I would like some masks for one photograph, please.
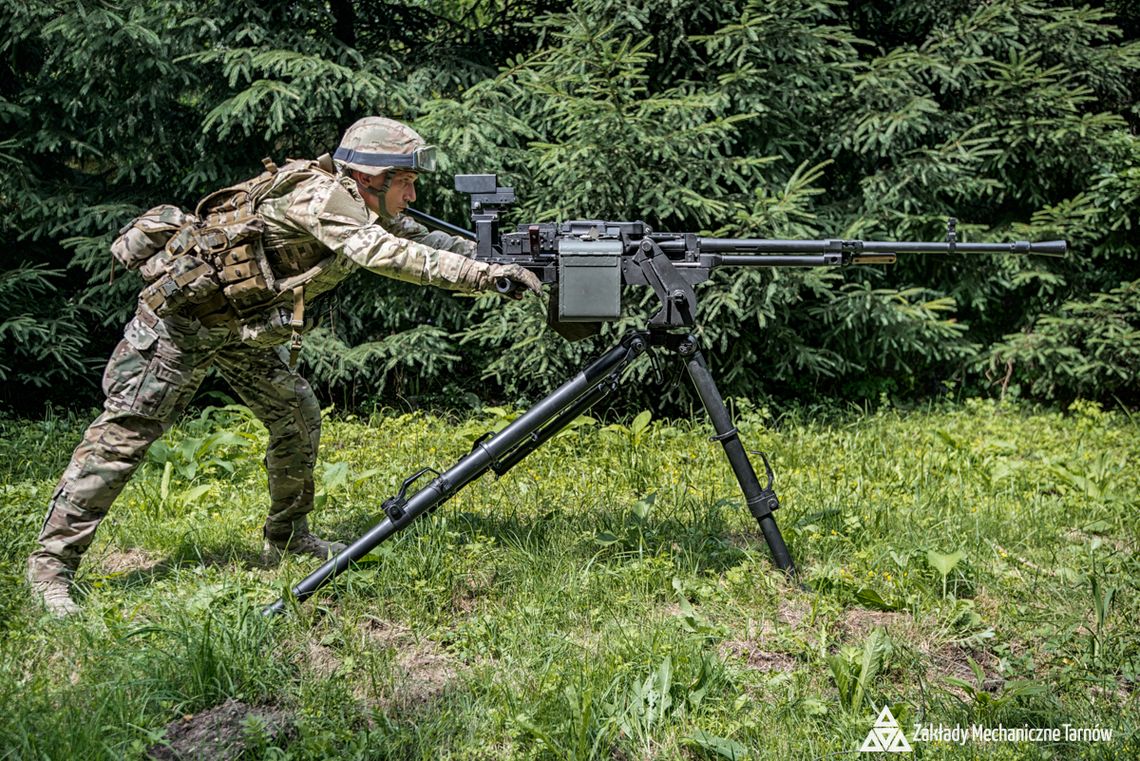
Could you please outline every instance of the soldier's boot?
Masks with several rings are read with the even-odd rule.
[[[262,556],[263,562],[270,564],[279,562],[285,554],[308,555],[324,561],[345,550],[348,546],[340,542],[323,540],[308,530],[304,529],[283,539],[270,538],[266,535]]]
[[[33,596],[52,616],[65,617],[77,613],[81,610],[72,596],[73,587],[72,582],[83,555],[92,542],[97,528],[105,514],[104,510],[81,505],[67,493],[69,485],[61,483],[51,501],[37,541],[39,546],[29,555],[27,562],[27,579]]]
[[[57,618],[64,618],[80,613],[82,608],[72,599],[71,572],[60,563],[38,552],[28,558],[27,579],[33,596],[49,614]]]

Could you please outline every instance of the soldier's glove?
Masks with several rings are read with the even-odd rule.
[[[487,283],[480,290],[496,290],[515,299],[522,298],[523,289],[542,295],[541,282],[537,276],[527,269],[517,264],[491,264],[485,272]]]

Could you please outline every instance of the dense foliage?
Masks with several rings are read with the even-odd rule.
[[[426,183],[420,206],[459,222],[465,214],[445,175],[453,171],[497,171],[521,196],[515,221],[573,217],[644,218],[659,229],[698,230],[728,235],[939,239],[947,216],[958,216],[967,239],[1068,238],[1074,253],[1065,261],[1010,257],[912,259],[888,269],[722,272],[700,291],[706,333],[726,395],[922,396],[962,387],[1063,399],[1078,395],[1135,402],[1140,343],[1136,225],[1140,184],[1136,91],[1140,54],[1137,14],[1127,2],[1078,7],[1045,0],[847,3],[836,0],[531,0],[519,3],[425,0],[403,3],[149,0],[141,3],[16,1],[0,9],[0,246],[0,373],[5,401],[32,410],[45,398],[96,399],[95,376],[133,305],[139,280],[111,270],[107,242],[139,210],[163,201],[188,205],[205,192],[258,171],[257,157],[312,156],[333,148],[343,127],[361,115],[379,113],[407,120],[444,150],[444,175]],[[628,318],[592,342],[568,345],[545,329],[539,303],[464,299],[375,277],[357,276],[319,309],[322,319],[303,355],[307,373],[328,397],[353,404],[379,398],[532,398],[641,316],[637,294],[630,294]]]

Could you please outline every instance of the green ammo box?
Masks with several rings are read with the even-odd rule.
[[[574,322],[592,322],[612,319],[620,317],[621,263],[623,248],[620,240],[584,240],[573,238],[559,239],[559,265],[558,316],[561,321]]]

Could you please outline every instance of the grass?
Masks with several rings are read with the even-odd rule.
[[[257,612],[316,565],[296,558],[268,568],[259,561],[259,529],[264,516],[263,428],[240,407],[214,408],[184,421],[155,448],[104,524],[79,576],[83,615],[61,623],[47,618],[30,602],[21,576],[48,498],[87,420],[0,421],[0,759],[167,758],[177,749],[221,758],[518,759],[828,758],[857,752],[881,708],[888,705],[909,737],[915,724],[1112,729],[1111,741],[911,743],[927,758],[1119,758],[1140,756],[1136,683],[1140,663],[1138,525],[1140,425],[1128,415],[1081,402],[1063,413],[976,401],[952,408],[778,418],[741,401],[736,416],[747,446],[771,453],[783,506],[777,517],[802,573],[803,588],[777,574],[707,426],[640,419],[607,426],[584,419],[497,481],[485,476],[288,616],[267,622]],[[462,421],[421,414],[326,418],[315,523],[321,534],[347,539],[366,531],[403,478],[425,464],[444,468],[467,451],[474,437],[511,416],[496,408]],[[208,744],[210,735],[230,737],[230,750]]]

